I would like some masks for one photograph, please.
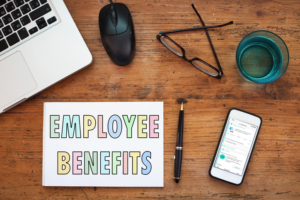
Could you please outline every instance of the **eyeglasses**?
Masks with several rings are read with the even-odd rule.
[[[213,77],[218,78],[220,79],[223,72],[219,61],[213,45],[209,34],[207,29],[210,28],[217,28],[233,24],[233,21],[220,25],[210,26],[205,26],[205,23],[196,9],[192,3],[192,6],[194,10],[199,18],[203,26],[204,27],[199,27],[186,29],[182,29],[163,32],[160,32],[158,36],[157,34],[157,39],[166,47],[172,52],[176,55],[183,58],[185,60],[190,63],[198,69],[207,74]],[[191,58],[193,59],[188,59],[185,55],[185,50],[179,44],[174,41],[169,37],[165,34],[194,30],[198,30],[199,29],[204,29],[208,38],[210,44],[215,58],[219,69],[209,64],[201,59],[197,57]]]

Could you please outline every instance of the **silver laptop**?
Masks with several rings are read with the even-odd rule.
[[[85,43],[74,22],[63,1],[64,0],[0,0],[0,113],[4,112],[24,101],[30,97],[88,65],[92,62],[92,56]]]

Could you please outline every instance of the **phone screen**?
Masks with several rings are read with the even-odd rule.
[[[238,120],[230,117],[225,128],[225,132],[222,137],[216,159],[215,160],[214,167],[236,174],[241,176],[245,167],[246,162],[248,157],[250,153],[251,147],[258,128],[257,126],[247,123]]]

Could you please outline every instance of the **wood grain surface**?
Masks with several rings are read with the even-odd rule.
[[[135,58],[129,66],[119,67],[112,63],[105,51],[101,41],[98,23],[98,14],[101,8],[110,2],[106,0],[64,0],[94,58],[92,65],[69,77],[5,113],[0,115],[0,199],[219,199],[300,199],[300,82],[300,43],[300,0],[198,0],[122,0],[131,10],[135,28],[137,49]],[[165,126],[164,133],[164,188],[128,188],[42,187],[42,154],[43,102],[74,102],[150,101],[164,101]],[[236,186],[211,178],[208,172],[228,110],[234,107],[262,116],[263,123],[244,182],[241,186]],[[279,35],[287,44],[290,54],[290,63],[287,71],[279,80],[268,84],[259,84],[247,82],[241,78],[236,69],[235,54],[238,43],[246,34],[256,30],[269,30]],[[215,25],[234,20],[233,25],[209,31],[225,75],[219,80],[205,75],[190,64],[167,50],[155,37],[159,31],[202,26],[192,8],[191,3],[195,5],[207,25]],[[196,56],[210,63],[216,64],[204,30],[193,31],[168,35],[186,49],[189,59]],[[172,176],[179,107],[178,98],[184,98],[187,102],[184,107],[185,111],[183,164],[180,183],[176,184]]]

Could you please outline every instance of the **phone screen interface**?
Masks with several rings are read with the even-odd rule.
[[[247,159],[250,153],[251,147],[258,127],[238,120],[230,117],[225,128],[225,132],[220,143],[219,149],[216,160],[215,159],[214,167],[239,175],[242,175]]]

